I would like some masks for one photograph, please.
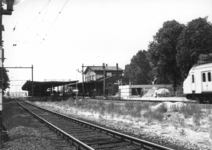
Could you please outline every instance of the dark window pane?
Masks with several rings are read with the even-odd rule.
[[[204,72],[202,75],[203,81],[204,83],[206,81],[206,77]]]
[[[210,83],[211,79],[211,74],[212,73],[208,72],[208,80]]]
[[[194,80],[194,75],[192,75],[192,83],[196,82]]]

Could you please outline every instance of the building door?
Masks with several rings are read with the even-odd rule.
[[[209,71],[205,72],[202,72],[202,91],[205,92],[212,91],[212,85],[211,76],[211,72]]]

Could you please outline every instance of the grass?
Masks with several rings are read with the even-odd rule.
[[[164,126],[162,130],[165,131],[173,130],[170,134],[175,134],[181,138],[186,138],[190,135],[190,131],[197,132],[204,132],[209,129],[210,133],[203,133],[210,135],[212,140],[212,132],[209,127],[212,122],[212,116],[211,112],[212,108],[212,105],[192,104],[186,103],[188,104],[178,103],[162,103],[140,102],[134,102],[136,101],[128,102],[118,102],[112,101],[108,102],[102,100],[96,101],[98,100],[87,100],[85,99],[80,101],[75,102],[74,100],[70,100],[62,102],[53,102],[57,105],[63,105],[71,107],[68,109],[77,108],[78,113],[85,111],[89,112],[86,118],[90,117],[91,120],[99,120],[99,122],[105,122],[109,120],[108,124],[116,128],[121,127],[129,127],[129,129],[139,127],[145,131],[150,131],[151,133],[152,128],[161,130],[160,127]],[[91,111],[92,116],[89,115]],[[112,121],[114,124],[111,125]],[[164,132],[158,131],[160,133]]]
[[[116,115],[117,116],[130,116],[134,118],[146,118],[148,122],[157,121],[163,121],[165,115],[168,111],[167,107],[165,103],[159,104],[161,103],[141,102],[126,102],[120,103],[111,101],[109,103],[102,100],[97,101],[87,100],[77,100],[69,99],[65,101],[59,101],[61,102],[56,101],[52,102],[57,105],[65,107],[65,108],[72,107],[79,109],[82,109],[88,111],[93,111],[103,116],[107,114],[109,114],[112,116]],[[203,113],[207,113],[210,114],[211,112],[212,106],[210,105],[188,104],[182,104],[180,107],[176,105],[172,105],[171,107],[171,111],[176,113],[183,114],[185,118],[191,118],[192,116],[193,122],[196,126],[202,125],[201,124],[201,119],[203,115]],[[186,125],[185,124],[185,119],[181,120],[179,117],[177,123],[182,126]],[[152,109],[150,108],[154,105],[158,105],[157,109]]]
[[[195,104],[191,104],[189,105],[184,105],[181,107],[179,109],[180,112],[183,113],[186,118],[192,116],[196,115],[199,116],[201,115],[202,111],[202,107],[199,105]]]

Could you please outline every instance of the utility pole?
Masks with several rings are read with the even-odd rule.
[[[32,81],[31,90],[32,92],[31,93],[32,99],[33,97],[33,64],[31,68],[32,68]]]
[[[103,95],[105,98],[105,64],[103,62],[103,79],[104,77],[103,86]]]
[[[3,70],[4,72],[3,67],[3,63],[4,59],[2,53],[3,55],[3,46],[2,33],[3,29],[2,26],[3,28],[2,21],[3,10],[2,5],[2,0],[0,0],[0,6],[1,4],[0,11],[0,70],[1,68],[0,72],[1,70],[0,78],[1,76],[0,81],[0,148],[4,147],[3,146],[3,139],[4,141],[3,137],[6,135],[4,135],[5,133],[3,131],[3,112],[2,114],[3,110]]]
[[[4,14],[7,15],[11,15],[13,10],[13,5],[19,2],[20,1],[14,0],[6,0],[7,8],[6,10],[3,9],[2,4],[3,0],[0,0],[0,66],[1,70],[0,87],[0,148],[4,147],[3,146],[3,142],[6,134],[3,130],[3,122],[2,118],[3,114],[2,115],[3,107],[3,71],[4,71],[3,67],[4,59],[4,53],[2,36],[2,32],[4,29],[2,22],[2,17]]]
[[[82,63],[82,95],[84,99],[84,65]]]
[[[77,72],[76,72],[76,100],[79,98],[77,96],[78,96],[78,85],[77,84],[78,81],[77,81]],[[76,70],[77,71],[77,70]]]

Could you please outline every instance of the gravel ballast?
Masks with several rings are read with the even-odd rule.
[[[65,141],[60,137],[55,134],[54,132],[49,130],[49,129],[34,118],[27,112],[18,106],[18,105],[14,100],[10,99],[4,99],[3,118],[3,122],[7,130],[9,137],[9,141],[5,143],[2,150],[59,150],[57,149],[64,150],[75,150],[76,148]]]

